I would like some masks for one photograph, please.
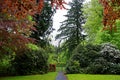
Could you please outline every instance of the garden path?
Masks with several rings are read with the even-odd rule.
[[[60,71],[57,76],[56,79],[57,80],[68,80],[66,75],[64,75],[64,73]]]

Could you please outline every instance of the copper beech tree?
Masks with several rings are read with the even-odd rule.
[[[30,42],[34,42],[34,39],[29,38],[29,36],[31,32],[31,30],[36,29],[33,26],[33,24],[36,24],[29,19],[29,17],[37,13],[40,13],[42,9],[44,6],[44,0],[0,0],[0,53],[9,53],[10,51],[14,52],[12,51],[16,52],[26,48],[26,44]],[[64,8],[65,1],[63,0],[51,0],[51,4],[53,7],[62,8],[60,9]]]
[[[99,0],[100,2],[103,6],[103,23],[104,27],[103,30],[111,30],[109,31],[115,30],[116,31],[115,21],[118,19],[120,19],[120,0]]]

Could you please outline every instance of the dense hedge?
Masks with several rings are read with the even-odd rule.
[[[66,67],[66,73],[70,73],[74,74],[75,73],[79,73],[80,72],[79,63],[79,62],[75,60],[70,60],[72,61],[69,61]]]
[[[4,76],[17,75],[21,75],[36,74],[40,74],[47,73],[48,71],[48,54],[46,54],[45,50],[33,44],[28,44],[28,49],[22,50],[18,53],[17,52],[17,56],[13,51],[12,55],[8,53],[7,55],[3,55],[2,58],[0,55],[0,76]]]
[[[99,45],[95,45],[89,44],[85,46],[83,46],[79,45],[73,52],[73,54],[66,66],[66,73],[86,73],[101,74],[120,74],[120,51],[116,48],[117,47],[109,43],[104,43],[106,44]],[[78,65],[77,65],[72,62],[76,61],[80,64]],[[76,67],[77,69],[77,70],[75,69]]]
[[[12,61],[12,64],[16,71],[18,75],[23,75],[34,74],[43,73],[41,74],[46,73],[47,73],[48,69],[48,65],[47,60],[48,62],[48,57],[44,50],[42,49],[38,49],[40,50],[29,50],[25,51],[20,55],[16,55],[15,59]]]

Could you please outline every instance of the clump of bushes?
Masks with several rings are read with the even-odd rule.
[[[86,73],[101,74],[120,74],[120,53],[119,49],[115,46],[109,43],[104,43],[106,44],[99,45],[95,45],[89,44],[85,46],[83,46],[79,45],[73,52],[73,54],[70,59],[66,66],[66,73]],[[74,61],[78,61],[79,65],[74,64],[70,64]],[[74,72],[72,67],[74,66],[75,67],[76,65],[77,70],[74,69]]]
[[[68,65],[70,66],[66,66],[66,73],[73,73],[70,67],[71,67],[74,65],[75,66],[73,63],[72,66],[69,64],[73,62],[70,61],[74,61],[74,60],[79,62],[79,65],[76,66],[79,68],[76,68],[80,71],[74,72],[75,73],[79,73],[77,72],[82,73],[87,73],[86,68],[87,70],[87,68],[91,63],[91,62],[95,61],[93,60],[95,59],[99,56],[98,51],[100,51],[100,45],[94,45],[96,46],[89,44],[85,46],[85,47],[81,45],[77,46],[77,48],[73,51],[73,55],[71,56],[70,60],[67,65]]]
[[[80,67],[79,69],[79,62],[75,60],[71,61],[70,60],[66,67],[66,73],[71,74],[71,73],[74,74],[75,73],[79,73],[80,69],[79,71]]]
[[[9,54],[5,55],[2,55],[2,57],[0,57],[0,76],[5,76],[10,75],[8,76],[13,75],[15,74],[15,71],[13,67],[12,66],[11,62],[14,58],[14,55],[10,55]],[[14,54],[14,53],[13,52],[13,54]]]
[[[16,71],[18,75],[22,75],[35,74],[41,74],[49,72],[48,71],[48,65],[47,60],[48,62],[48,56],[42,48],[37,49],[39,50],[30,50],[22,51],[24,52],[20,55],[16,55],[15,59],[12,61],[12,64]]]
[[[13,53],[2,56],[2,58],[0,58],[0,76],[16,75],[22,75],[37,74],[43,74],[48,72],[48,54],[46,54],[45,50],[33,44],[28,44],[27,47],[28,45],[28,49],[24,49],[20,51],[16,54],[13,52]]]
[[[102,45],[101,48],[102,48],[99,54],[101,55],[101,56],[104,60],[105,61],[106,59],[106,63],[105,63],[107,67],[104,68],[107,68],[105,73],[114,74],[120,74],[120,51],[116,46],[109,43],[106,43]],[[105,66],[102,64],[101,64],[101,65]]]
[[[10,65],[10,59],[9,61],[8,56],[4,56],[4,58],[3,56],[1,60],[0,58],[0,76],[6,75],[8,72],[7,70]]]

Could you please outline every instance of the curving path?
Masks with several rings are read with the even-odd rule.
[[[59,72],[56,78],[56,80],[68,80],[67,77],[68,76],[65,76],[63,72]]]

